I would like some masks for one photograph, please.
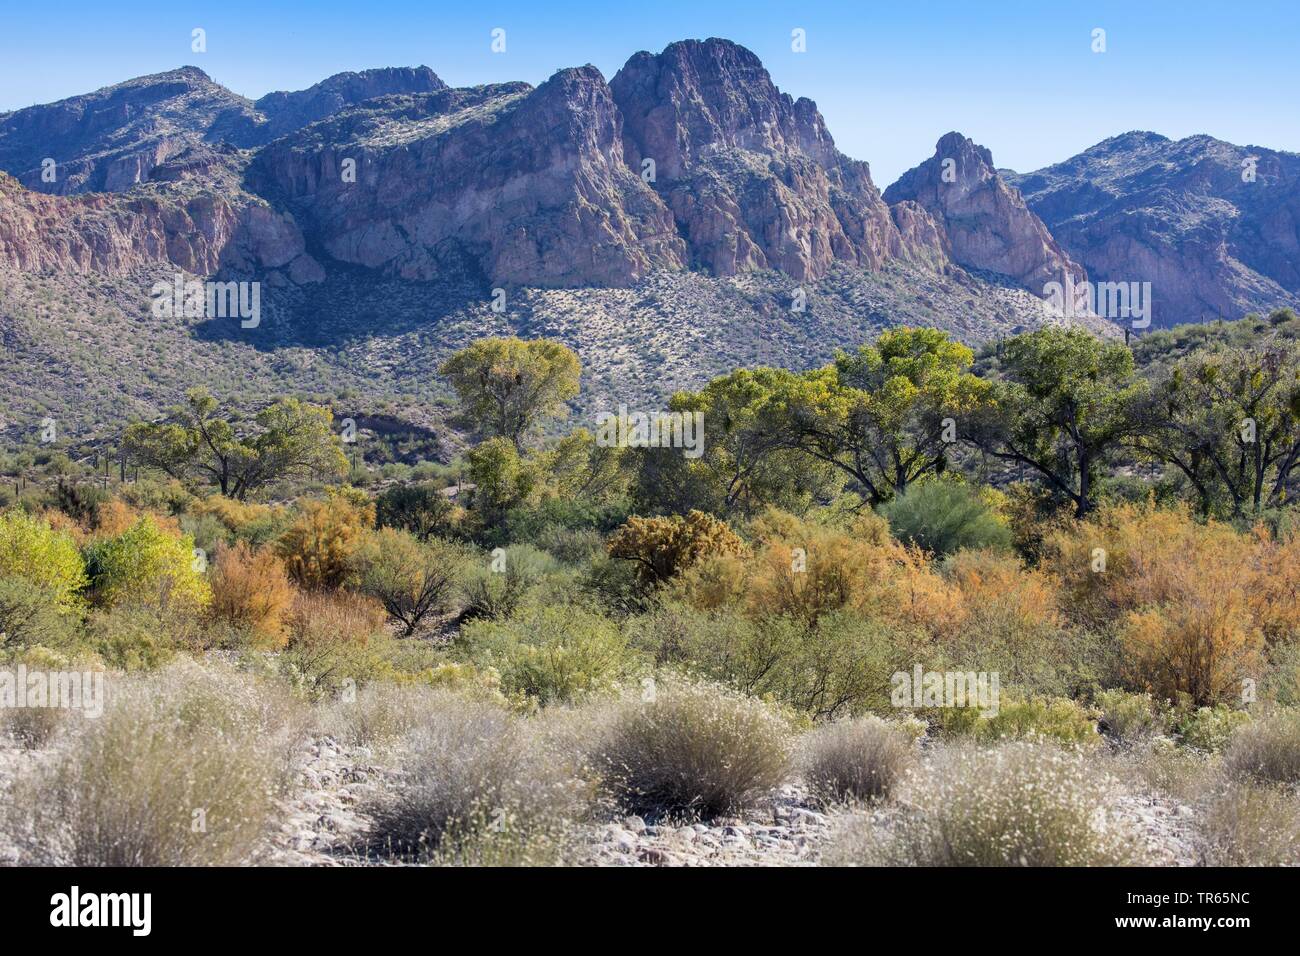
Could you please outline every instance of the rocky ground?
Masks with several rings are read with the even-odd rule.
[[[739,815],[704,822],[648,820],[638,816],[619,817],[588,828],[585,851],[591,864],[614,866],[815,866],[838,827],[848,822],[850,810],[820,808],[799,783],[784,786],[773,798]],[[359,806],[389,778],[370,748],[347,748],[325,736],[307,746],[294,795],[285,804],[285,821],[273,839],[274,849],[269,862],[279,865],[339,866],[359,863],[348,847],[366,825]],[[1142,834],[1153,864],[1187,867],[1196,863],[1192,834],[1195,818],[1194,809],[1153,793],[1117,793],[1112,809],[1117,825],[1130,825]],[[893,813],[869,810],[873,827],[889,828]]]

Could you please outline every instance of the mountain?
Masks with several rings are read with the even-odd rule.
[[[586,373],[578,413],[621,401],[653,408],[670,394],[747,363],[808,367],[899,323],[940,327],[971,343],[1037,326],[1050,317],[1041,299],[1044,275],[1081,273],[993,168],[987,152],[955,134],[940,143],[962,159],[955,191],[936,187],[933,159],[881,195],[866,163],[839,153],[814,102],[778,91],[757,56],[727,40],[675,42],[658,54],[638,53],[609,81],[593,66],[564,69],[536,87],[518,81],[452,89],[426,67],[370,70],[333,76],[307,90],[241,98],[190,67],[0,116],[0,205],[0,374],[11,388],[0,426],[17,433],[51,412],[74,434],[90,435],[168,405],[199,381],[245,405],[286,390],[382,406],[425,426],[440,423],[448,403],[435,369],[449,351],[485,334],[554,335],[579,350]],[[180,274],[261,283],[261,321],[249,327],[225,318],[160,318],[150,310],[153,287]],[[56,159],[54,183],[40,176],[46,152]],[[1085,317],[1102,334],[1114,328]]]
[[[990,151],[957,132],[949,132],[938,141],[934,156],[902,175],[883,195],[887,203],[915,202],[931,214],[944,231],[953,260],[964,266],[1006,275],[1023,287],[1042,294],[1048,282],[1084,281],[1085,270],[1068,256],[1038,216],[1029,209],[1018,191],[1005,183],[995,168]]]
[[[1064,249],[1097,281],[1150,282],[1154,324],[1161,326],[1223,318],[1285,306],[1300,307],[1300,155],[1251,146],[1237,146],[1203,135],[1175,141],[1151,132],[1131,132],[1107,140],[1062,163],[1023,175],[1002,171],[1003,178],[1020,189],[1030,209],[1043,220]]]

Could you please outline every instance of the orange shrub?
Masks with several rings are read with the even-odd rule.
[[[789,514],[770,512],[754,523],[755,550],[752,557],[723,556],[706,559],[685,574],[678,586],[681,596],[696,608],[740,607],[749,617],[790,616],[813,624],[826,613],[846,608],[887,623],[919,626],[934,634],[960,620],[963,612],[955,591],[937,574],[923,553],[892,540],[882,519],[874,515],[861,517],[846,529],[808,524]]]
[[[120,499],[114,498],[100,504],[96,511],[95,536],[105,538],[117,536],[132,527],[140,520],[141,512]],[[180,537],[182,533],[176,517],[151,511],[148,513],[160,530],[172,537]]]
[[[211,570],[212,601],[208,609],[211,616],[246,632],[255,644],[276,649],[282,647],[287,639],[288,616],[294,601],[295,591],[282,560],[267,547],[253,552],[243,541],[234,546],[220,548]]]
[[[344,495],[335,495],[323,501],[307,501],[297,518],[281,537],[278,546],[279,553],[285,559],[290,576],[300,585],[310,590],[335,589],[346,583],[353,573],[353,555],[362,542],[365,530],[373,525],[374,513],[373,505],[367,507]]]
[[[1154,510],[1129,505],[1111,509],[1051,539],[1045,561],[1062,583],[1070,615],[1078,624],[1093,628],[1111,628],[1120,638],[1127,678],[1134,687],[1169,699],[1185,692],[1198,706],[1239,699],[1243,678],[1260,678],[1264,652],[1269,636],[1294,633],[1300,610],[1293,600],[1295,572],[1279,566],[1295,560],[1292,545],[1279,545],[1261,531],[1245,535],[1220,522],[1196,523],[1185,509]]]

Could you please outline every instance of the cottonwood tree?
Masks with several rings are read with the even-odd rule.
[[[844,472],[857,482],[867,500],[872,506],[888,501],[919,479],[945,471],[949,454],[964,422],[986,403],[990,385],[969,371],[974,359],[971,350],[937,329],[900,328],[882,333],[874,345],[864,345],[853,353],[840,353],[831,365],[787,380],[773,403],[775,426],[784,434],[789,445]]]
[[[1225,511],[1234,517],[1284,503],[1300,462],[1300,350],[1290,342],[1270,342],[1251,347],[1219,347],[1183,358],[1155,384],[1148,401],[1148,427],[1137,444],[1151,456],[1176,468],[1195,490],[1202,514]]]
[[[1076,517],[1086,516],[1096,505],[1096,479],[1111,456],[1145,429],[1139,414],[1146,384],[1137,376],[1132,352],[1123,343],[1103,341],[1084,329],[1055,326],[1015,336],[1004,343],[999,379],[993,382],[990,399],[973,417],[964,437],[991,456],[1028,467],[1038,474],[1053,491],[1073,502]]]
[[[332,412],[327,408],[286,397],[259,411],[249,422],[222,415],[218,401],[202,387],[188,390],[185,404],[172,409],[170,421],[155,423],[138,422],[127,427],[121,444],[128,455],[142,464],[155,467],[180,480],[206,478],[218,487],[222,495],[243,499],[256,490],[280,480],[341,475],[347,472],[347,461],[332,425]]]
[[[526,341],[513,337],[481,339],[456,352],[441,365],[439,372],[448,377],[459,398],[464,413],[485,436],[506,438],[522,452],[525,435],[541,420],[563,414],[566,402],[578,394],[581,365],[576,354],[560,342],[544,339]]]

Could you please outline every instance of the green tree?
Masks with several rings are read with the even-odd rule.
[[[993,385],[992,402],[980,408],[963,435],[988,454],[1032,469],[1059,495],[1074,503],[1076,517],[1083,517],[1096,507],[1096,481],[1104,464],[1122,446],[1142,433],[1144,426],[1140,413],[1146,384],[1136,375],[1132,352],[1121,342],[1103,341],[1084,329],[1055,326],[1012,337],[1004,345],[999,380]]]
[[[75,542],[69,534],[52,528],[47,521],[15,509],[0,516],[0,577],[20,579],[49,597],[58,606],[65,609],[75,607],[80,601],[80,594],[88,580],[83,560]]]
[[[440,373],[448,377],[459,398],[465,413],[483,434],[507,439],[522,451],[525,435],[542,419],[563,414],[565,402],[578,395],[581,366],[576,354],[560,342],[544,339],[526,341],[513,337],[481,339],[456,352],[441,365]]]
[[[171,421],[159,423],[135,422],[126,429],[122,447],[135,461],[158,468],[178,479],[206,478],[218,487],[223,495],[243,499],[259,488],[284,479],[341,475],[347,473],[347,461],[332,425],[332,412],[327,408],[286,397],[259,411],[249,423],[221,416],[219,402],[201,386],[186,392],[186,404],[172,409]]]
[[[782,382],[782,392],[773,407],[780,411],[775,421],[792,446],[845,472],[856,481],[868,502],[875,506],[905,491],[914,481],[946,470],[949,452],[966,420],[985,404],[990,386],[971,372],[973,352],[937,329],[901,328],[883,332],[874,345],[864,345],[854,353],[840,353],[831,365]]]
[[[799,375],[780,369],[760,368],[751,370],[742,369],[714,380],[698,392],[680,392],[670,400],[670,410],[688,415],[699,414],[704,433],[698,455],[691,457],[678,448],[634,449],[636,502],[644,510],[682,514],[694,509],[726,516],[737,514],[752,516],[771,506],[801,513],[815,500],[832,497],[843,481],[834,465],[811,458],[795,447],[789,430],[780,427],[784,399],[798,386]]]
[[[159,603],[164,606],[203,607],[210,603],[211,591],[195,554],[193,539],[187,535],[178,537],[168,534],[151,515],[144,515],[132,526],[118,535],[94,543],[86,549],[86,563],[90,573],[91,591],[97,604],[108,607],[130,602]]]
[[[462,559],[460,553],[450,545],[435,541],[420,541],[407,532],[391,528],[383,528],[367,537],[354,557],[357,567],[358,590],[380,601],[391,619],[403,626],[403,636],[411,636],[427,617],[446,611],[458,585],[458,569]]]
[[[1149,425],[1138,442],[1142,449],[1156,459],[1176,468],[1195,490],[1202,514],[1225,511],[1234,517],[1280,505],[1288,499],[1300,459],[1300,350],[1291,342],[1269,341],[1240,347],[1222,345],[1183,357],[1154,385],[1147,405]]]

